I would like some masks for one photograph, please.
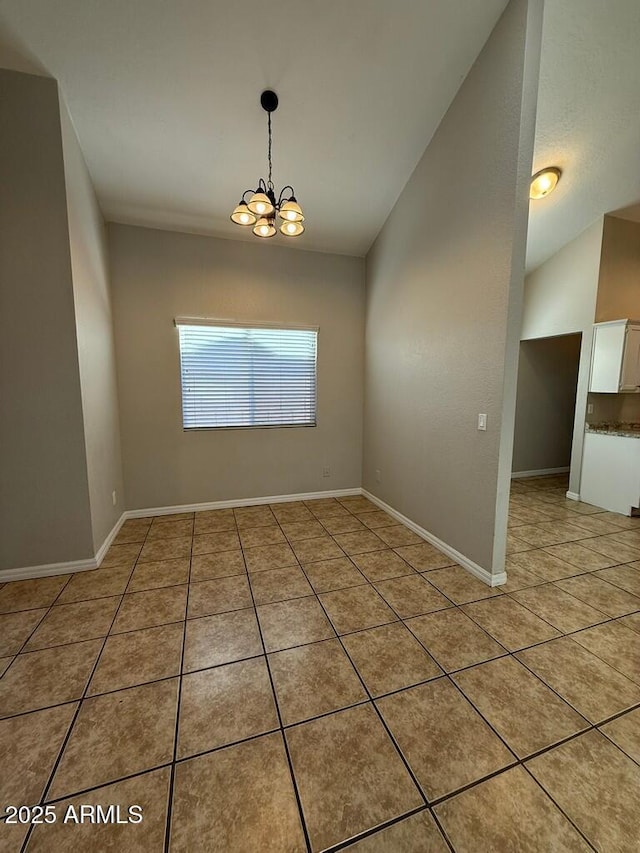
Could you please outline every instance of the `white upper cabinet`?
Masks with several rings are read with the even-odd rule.
[[[616,393],[625,392],[640,393],[640,322],[625,320],[594,324],[594,336],[589,391],[599,393]]]

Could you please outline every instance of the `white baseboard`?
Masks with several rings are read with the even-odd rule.
[[[571,491],[567,491],[566,494],[566,498],[572,500],[576,501],[580,501],[580,494]]]
[[[387,504],[379,498],[366,490],[362,488],[361,493],[372,502],[431,544],[448,556],[456,563],[467,569],[470,573],[490,587],[504,584],[507,580],[507,573],[503,572],[493,575],[458,551]]]
[[[126,514],[124,511],[118,520],[95,555],[95,559],[96,567],[100,567],[101,564],[109,548],[116,537],[126,518]]]
[[[95,558],[88,558],[83,560],[45,564],[29,567],[0,570],[0,582],[8,582],[12,581],[52,576],[53,575],[68,574],[83,571],[91,570],[97,568]]]
[[[570,472],[570,467],[566,466],[565,467],[541,469],[528,471],[512,472],[511,479],[523,479],[539,477],[551,475],[567,473]]]
[[[363,494],[360,487],[348,489],[320,491],[321,492],[304,493],[247,498],[199,503],[129,510],[124,513],[124,518],[136,518],[192,512],[248,506],[256,506],[274,503],[319,499],[325,498],[353,496]]]
[[[4,582],[45,577],[94,570],[100,566],[110,546],[117,535],[125,519],[124,512],[106,538],[95,557],[82,560],[63,562],[11,569],[0,570],[0,582]]]

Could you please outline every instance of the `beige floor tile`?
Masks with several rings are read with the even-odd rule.
[[[187,558],[191,557],[191,547],[192,541],[191,537],[181,537],[172,539],[160,540],[145,543],[138,559],[138,563],[163,561],[172,559]],[[194,537],[194,542],[199,539],[202,537]]]
[[[263,648],[254,609],[251,609],[230,612],[186,621],[186,630],[183,671],[187,672],[230,662],[263,654]]]
[[[636,683],[640,685],[640,644],[636,633],[620,623],[610,622],[602,625],[587,629],[573,635],[574,640],[602,659],[614,668],[625,675]]]
[[[112,544],[122,544],[141,543],[145,540],[152,522],[151,518],[143,519],[129,519],[125,520]]]
[[[352,853],[448,853],[449,849],[438,828],[429,810],[425,809],[353,844],[345,848]]]
[[[196,582],[191,584],[189,590],[187,614],[188,618],[196,618],[234,610],[238,610],[253,606],[247,575],[239,575]]]
[[[21,850],[27,834],[32,827],[28,824],[17,824],[7,825],[5,821],[0,821],[0,849],[1,853],[16,853]]]
[[[314,592],[301,568],[296,566],[251,573],[251,586],[256,605],[264,604],[312,595]]]
[[[262,527],[254,527],[241,530],[239,534],[242,548],[260,547],[268,545],[272,545],[286,543],[286,539],[284,534],[278,525],[273,525]]]
[[[397,524],[393,526],[378,527],[375,531],[377,536],[383,540],[389,548],[393,548],[411,545],[420,544],[425,541],[410,529],[401,524]],[[367,517],[366,513],[363,518]]]
[[[426,580],[418,574],[402,577],[379,582],[373,585],[376,589],[401,618],[408,618],[451,607],[451,602]]]
[[[293,600],[258,606],[257,611],[266,651],[273,652],[334,637],[335,633],[316,597],[312,596]]]
[[[512,657],[505,657],[456,673],[452,677],[467,697],[520,758],[530,755],[586,728],[588,724],[585,720],[522,665]]]
[[[527,768],[597,850],[630,852],[640,850],[640,822],[638,818],[638,803],[640,799],[640,767],[597,731],[591,731],[527,762]]]
[[[640,702],[640,687],[568,637],[551,641],[516,654],[515,656],[592,723],[597,723]]]
[[[508,531],[506,546],[506,554],[510,555],[531,550],[533,546],[528,542],[516,536],[516,535]],[[525,529],[520,525],[517,532],[521,529]]]
[[[640,549],[640,529],[623,531],[617,530],[607,532],[609,537],[609,538],[627,545],[633,548]]]
[[[375,530],[384,527],[398,526],[398,521],[385,512],[380,510],[360,514],[359,518],[361,523],[368,528]]]
[[[326,535],[325,528],[316,520],[307,521],[283,523],[282,529],[287,539],[292,542],[321,537]]]
[[[640,549],[631,547],[606,536],[588,539],[583,542],[585,546],[613,560],[617,563],[629,563],[640,559]]]
[[[183,584],[189,582],[190,562],[188,558],[173,560],[139,563],[134,570],[127,588],[128,593]]]
[[[518,529],[518,537],[531,545],[535,548],[539,548],[583,539],[590,533],[575,524],[559,521],[552,521],[534,525],[523,526]]]
[[[575,631],[608,620],[607,614],[592,607],[583,600],[570,595],[569,585],[587,576],[579,577],[541,585],[512,593],[512,598],[564,633]],[[567,584],[566,591],[562,584]]]
[[[636,596],[640,596],[640,569],[628,564],[605,569],[594,573],[597,577],[622,589]]]
[[[381,550],[387,548],[387,544],[375,534],[372,530],[367,530],[335,535],[335,540],[345,553],[352,555]]]
[[[14,659],[14,655],[0,658],[0,677],[4,674]]]
[[[185,618],[187,595],[187,584],[183,585],[126,594],[123,600],[110,633],[118,633],[180,621]]]
[[[314,517],[323,522],[327,519],[344,518],[354,518],[354,516],[340,504],[336,500],[335,504],[328,504],[321,506],[314,504],[309,506],[311,512]]]
[[[375,712],[368,704],[341,711],[288,729],[286,736],[313,852],[323,850],[422,805],[423,800]]]
[[[11,666],[0,680],[0,717],[12,715],[72,701],[81,697],[102,645],[102,639],[88,641],[19,655],[13,662]]]
[[[293,549],[298,560],[302,563],[333,559],[343,557],[344,553],[332,538],[327,535],[325,536],[293,543]]]
[[[152,541],[160,539],[165,539],[192,536],[194,523],[192,519],[164,521],[155,520],[149,529],[146,541]]]
[[[341,640],[366,686],[372,696],[378,696],[429,680],[440,675],[441,669],[410,632],[400,621],[344,636]]]
[[[571,542],[544,548],[545,552],[559,559],[576,567],[580,571],[572,574],[588,572],[602,569],[615,564],[615,561],[586,547],[579,542]],[[549,578],[549,580],[554,580],[558,578]]]
[[[317,593],[359,585],[366,583],[366,579],[348,558],[344,557],[325,561],[319,561],[303,565],[304,572],[314,589]]]
[[[127,566],[131,569],[141,553],[143,546],[139,543],[129,543],[131,544],[111,545],[101,563],[101,568],[110,568],[116,566]]]
[[[106,824],[88,823],[78,824],[59,820],[54,824],[37,826],[30,839],[28,847],[29,853],[75,853],[80,850],[107,853],[129,850],[138,853],[159,853],[163,848],[166,828],[170,773],[170,768],[164,768],[111,784],[58,803],[57,812],[64,814],[71,804],[78,814],[81,805],[101,805],[105,810],[109,805],[120,806],[120,818],[125,821],[129,815],[129,808],[134,804],[141,806],[143,818],[141,822],[135,824],[111,822]]]
[[[185,675],[182,680],[179,723],[177,757],[182,758],[230,744],[278,728],[279,722],[266,663],[263,656]]]
[[[59,752],[77,709],[77,702],[21,715],[0,721],[0,752],[2,756],[2,773],[0,779],[0,798],[3,815],[6,805],[33,805],[39,803]]]
[[[507,582],[498,588],[504,593],[508,593],[538,585],[544,583],[544,579],[530,570],[511,562],[509,557],[506,567],[507,577]]]
[[[378,506],[363,496],[347,496],[342,498],[338,498],[338,500],[346,509],[355,514],[370,512],[379,510]]]
[[[353,555],[352,560],[367,579],[372,582],[384,580],[407,575],[416,575],[415,570],[392,550],[388,549],[363,554]]]
[[[306,847],[287,759],[281,735],[274,733],[180,763],[176,767],[171,825],[171,853],[194,853],[199,850],[215,853],[247,853],[251,851],[305,853]]]
[[[449,609],[407,620],[406,625],[426,648],[444,670],[449,672],[507,654],[506,650],[473,621],[458,609]]]
[[[197,581],[220,577],[242,574],[246,572],[242,551],[229,551],[219,553],[193,556],[191,560],[191,581]]]
[[[363,531],[367,529],[357,517],[345,512],[344,515],[325,517],[319,519],[324,529],[332,536],[338,534],[350,532]],[[367,518],[375,513],[371,513],[366,516]]]
[[[313,521],[313,516],[309,509],[305,507],[302,503],[286,503],[272,506],[272,510],[277,520],[280,524],[300,522]]]
[[[234,551],[240,549],[240,540],[238,534],[234,531],[227,531],[215,533],[197,535],[193,537],[192,555],[198,555],[228,551]]]
[[[43,608],[51,606],[70,579],[70,575],[62,575],[35,579],[15,581],[7,583],[0,589],[0,613],[5,613],[23,610]]]
[[[428,580],[452,601],[457,604],[461,604],[501,595],[503,587],[491,587],[472,575],[465,569],[459,566],[452,566],[425,573]]]
[[[511,652],[559,636],[559,631],[521,605],[510,596],[503,595],[487,600],[464,605],[462,609],[495,639]]]
[[[0,615],[0,655],[5,656],[14,655],[18,653],[48,611],[47,607],[38,610],[18,611]]]
[[[576,577],[558,581],[556,585],[566,592],[592,606],[610,617],[622,616],[640,610],[640,598],[602,579],[591,574],[586,574]]]
[[[270,666],[283,723],[286,726],[317,716],[329,713],[366,700],[367,695],[350,661],[338,640],[328,640],[270,654]]]
[[[243,550],[244,558],[249,572],[255,572],[295,565],[299,564],[289,544],[277,544],[275,545],[262,546]]]
[[[606,520],[611,522],[621,529],[635,529],[640,527],[640,517],[636,516],[634,517],[626,516],[611,512],[604,512],[599,514],[599,518]]]
[[[640,709],[636,709],[625,714],[612,721],[601,726],[599,729],[630,757],[640,764]]]
[[[446,677],[381,698],[376,702],[395,740],[405,757],[428,799],[434,800],[495,772],[515,762],[515,758],[482,718]]]
[[[108,637],[86,695],[99,694],[178,675],[180,671],[180,667],[183,637],[183,623],[175,623],[116,635]]]
[[[559,558],[554,554],[549,553],[550,549],[541,550],[536,549],[509,557],[510,563],[514,563],[528,570],[533,572],[544,580],[548,582],[578,574],[582,570],[576,566]]]
[[[402,546],[395,549],[396,553],[409,563],[412,567],[421,572],[452,565],[455,561],[428,543],[424,542],[416,545]]]
[[[233,509],[224,509],[199,512],[195,512],[194,531],[195,534],[213,533],[219,532],[232,531],[236,529],[235,515]]]
[[[252,506],[248,507],[241,507],[234,510],[235,517],[238,529],[245,529],[255,527],[271,526],[276,524],[276,519],[271,509],[267,506]]]
[[[170,524],[177,521],[194,520],[195,514],[194,512],[182,512],[178,513],[170,513],[154,516],[151,523],[157,525],[160,524]]]
[[[376,626],[397,620],[397,616],[388,606],[374,588],[369,585],[364,585],[320,594],[319,598],[338,634],[343,634]]]
[[[523,768],[517,766],[436,806],[434,810],[457,853],[478,853],[484,851],[495,853],[543,853],[587,853],[590,849],[572,825]]]
[[[29,651],[102,637],[108,633],[121,600],[120,595],[109,598],[101,598],[72,604],[58,605],[51,608],[25,646],[25,651]]]
[[[109,782],[170,762],[173,756],[178,686],[178,679],[171,679],[85,699],[82,704],[49,791],[49,798],[54,799]]]
[[[640,613],[636,613],[620,618],[618,621],[619,623],[636,632],[640,634]]]
[[[101,568],[94,571],[79,572],[73,575],[71,579],[58,598],[55,604],[65,604],[97,598],[107,597],[123,594],[131,575],[131,570],[129,566],[118,566],[110,568]]]
[[[576,524],[587,531],[591,535],[604,535],[614,533],[620,529],[617,526],[608,521],[601,520],[598,515],[592,515],[579,513],[578,517],[574,516]]]

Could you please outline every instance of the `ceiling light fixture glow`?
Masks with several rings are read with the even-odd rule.
[[[284,187],[276,200],[272,175],[272,113],[278,108],[278,96],[272,90],[265,90],[260,97],[261,105],[268,115],[268,180],[260,179],[255,190],[249,189],[244,192],[239,203],[231,214],[231,221],[240,226],[253,226],[253,233],[260,238],[268,238],[276,235],[275,216],[279,216],[282,221],[279,231],[285,236],[290,237],[298,236],[306,230],[302,224],[305,218],[302,209],[296,199],[293,187],[289,185]]]
[[[531,180],[530,189],[530,198],[536,200],[544,198],[550,194],[554,190],[558,183],[562,174],[561,170],[556,167],[546,167],[533,175]]]

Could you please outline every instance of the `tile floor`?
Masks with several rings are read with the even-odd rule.
[[[347,848],[358,853],[421,853],[425,851],[638,851],[640,845],[640,522],[566,500],[563,477],[514,482],[509,529],[508,584],[492,590],[361,496],[128,520],[98,571],[4,584],[0,589],[0,799],[4,805],[55,804],[56,824],[0,824],[0,851],[315,851]],[[140,824],[74,825],[60,820],[69,805],[99,805],[143,806]]]

